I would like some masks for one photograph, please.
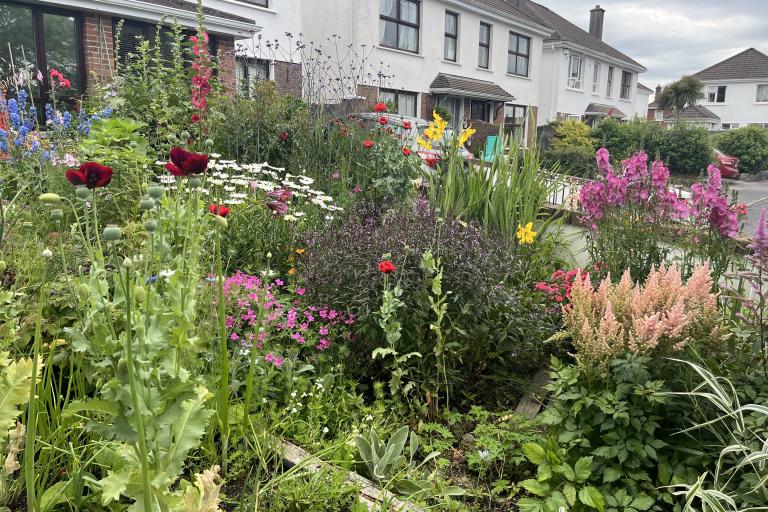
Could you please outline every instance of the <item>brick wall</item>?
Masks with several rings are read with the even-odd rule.
[[[216,40],[218,59],[218,73],[219,79],[226,92],[234,96],[236,93],[237,82],[236,73],[236,56],[233,36],[223,36],[219,35]]]
[[[112,17],[96,14],[85,14],[84,21],[83,39],[87,85],[91,86],[108,82],[112,79],[114,70],[114,56],[112,22]]]
[[[274,66],[274,79],[276,86],[278,92],[285,95],[289,95],[296,98],[302,98],[302,65],[298,63],[275,61]]]

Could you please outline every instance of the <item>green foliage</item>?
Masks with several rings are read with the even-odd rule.
[[[663,147],[668,136],[667,130],[658,124],[639,119],[635,119],[625,122],[620,122],[612,118],[606,118],[595,127],[591,136],[596,140],[598,147],[606,147],[616,163],[629,157],[639,151],[644,151],[652,158],[661,153]]]
[[[698,175],[704,172],[713,159],[713,147],[711,139],[706,129],[692,125],[688,123],[680,122],[672,125],[668,132],[667,137],[660,150],[662,160],[668,163],[672,174]]]
[[[273,512],[324,512],[330,510],[341,512],[364,512],[368,510],[366,506],[360,503],[357,497],[359,490],[356,485],[345,482],[346,476],[345,472],[323,469],[315,472],[304,471],[296,473],[289,478],[282,480],[280,485],[274,487],[261,498],[258,509]]]
[[[695,77],[686,75],[678,80],[667,85],[656,100],[661,110],[673,110],[678,113],[683,110],[686,106],[694,105],[704,98],[704,85],[702,81]]]
[[[740,128],[726,131],[715,139],[717,149],[729,155],[737,157],[740,159],[739,167],[740,171],[750,173],[757,173],[768,169],[768,128],[764,128],[760,126],[747,126]]]
[[[555,136],[552,142],[552,147],[556,150],[572,147],[588,148],[590,151],[594,151],[594,141],[591,136],[591,131],[590,127],[581,121],[571,120],[566,120],[556,124],[555,129]]]

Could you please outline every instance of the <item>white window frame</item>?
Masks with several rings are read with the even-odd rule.
[[[629,101],[632,95],[632,91],[634,80],[633,73],[622,69],[619,96],[621,100]],[[624,77],[629,77],[629,81],[626,88],[626,95],[624,95],[625,87]]]
[[[609,66],[607,76],[607,84],[606,97],[609,98],[612,96],[612,92],[614,82],[615,70],[614,66]]]
[[[570,55],[568,65],[568,74],[567,89],[582,90],[583,82],[583,76],[584,60],[583,56],[577,55]],[[577,73],[574,77],[573,71],[575,59],[578,63]]]
[[[756,89],[756,103],[768,103],[768,83],[765,83],[761,84],[757,84]],[[765,88],[765,98],[764,100],[760,100],[760,92],[761,88]]]
[[[654,112],[654,120],[657,121],[663,121],[663,111],[660,109],[656,109]]]
[[[601,64],[596,61],[593,66],[593,73],[592,94],[599,94],[599,89],[600,85],[599,82],[600,78]]]
[[[727,97],[727,86],[721,85],[709,85],[706,89],[706,100],[708,104],[725,104]],[[723,99],[722,101],[717,101],[719,90],[721,87],[724,88]]]

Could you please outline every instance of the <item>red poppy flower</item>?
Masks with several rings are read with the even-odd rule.
[[[380,113],[387,112],[387,105],[381,102],[377,102],[374,106],[373,108],[374,112]]]
[[[288,133],[284,131],[282,131],[279,137],[281,142],[285,142],[288,138]]]
[[[381,116],[379,119],[379,124],[383,126],[387,125],[388,124],[388,120],[385,116]]]
[[[167,163],[165,167],[172,175],[180,177],[186,177],[192,174],[199,174],[204,172],[207,167],[209,158],[208,155],[200,154],[187,151],[179,147],[173,147],[170,152],[171,163]]]
[[[412,155],[411,154],[411,150],[407,148],[403,148],[402,151],[403,155],[408,156]]]
[[[62,78],[59,83],[60,87],[67,89],[71,87],[71,83],[69,79],[66,79]]]
[[[191,117],[191,122],[194,123],[199,123],[201,119],[199,115],[197,114],[193,114]]]
[[[85,186],[90,189],[107,186],[112,179],[113,169],[94,162],[85,162],[80,165],[79,169],[70,169],[64,172],[66,179],[72,184],[76,186]]]
[[[411,122],[406,120],[407,121],[403,121],[402,125],[403,129],[408,130],[409,130],[412,128],[412,124]]]
[[[434,168],[437,164],[437,159],[432,157],[425,159],[425,161],[426,165],[431,168]]]
[[[210,214],[221,216],[219,217],[226,217],[230,213],[230,209],[222,205],[211,204],[209,207]]]
[[[374,142],[370,140],[366,140],[363,142],[363,146],[367,149],[369,149],[373,147],[374,146]]]
[[[284,201],[270,201],[265,204],[275,215],[282,215],[288,212],[288,208]]]
[[[284,189],[278,189],[278,190],[267,192],[267,196],[275,199],[280,202],[286,202],[291,199],[292,195],[293,195],[292,191]]]
[[[388,274],[393,272],[397,269],[396,268],[392,262],[388,260],[384,260],[384,261],[379,262],[378,267],[381,273]]]

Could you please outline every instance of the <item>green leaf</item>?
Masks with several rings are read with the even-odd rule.
[[[32,374],[33,360],[24,358],[17,361],[12,361],[0,371],[0,442],[6,438],[10,429],[14,427],[21,412],[17,405],[28,403],[33,376]],[[39,376],[42,366],[42,361],[37,366],[37,377]]]
[[[614,482],[622,477],[622,473],[617,467],[613,466],[609,466],[605,468],[603,475],[603,483],[609,483]]]
[[[131,471],[129,467],[116,472],[111,470],[108,471],[108,476],[99,481],[98,484],[101,488],[101,502],[103,506],[107,506],[110,502],[119,500],[121,495],[126,491],[127,485],[131,477]]]
[[[576,489],[574,485],[570,483],[566,483],[563,488],[563,493],[567,499],[568,503],[571,507],[575,505],[576,501],[577,493]]]
[[[527,443],[523,445],[523,451],[526,457],[532,463],[538,465],[543,464],[546,460],[546,453],[545,448],[535,443]]]
[[[544,504],[541,500],[534,498],[521,498],[517,503],[520,512],[545,512]]]
[[[90,399],[86,400],[79,400],[71,402],[63,411],[63,417],[70,417],[82,412],[92,412],[111,415],[118,415],[118,410],[117,405],[113,402],[102,399]]]
[[[600,512],[603,512],[605,505],[603,496],[598,489],[590,486],[586,486],[579,491],[578,496],[582,503],[588,506],[596,509]]]
[[[649,509],[654,505],[655,501],[650,497],[644,494],[641,494],[632,501],[630,506],[636,510],[645,511]]]
[[[40,506],[39,508],[40,512],[47,512],[57,505],[66,501],[67,501],[67,496],[65,493],[71,481],[67,480],[65,481],[59,481],[46,489],[40,498]]]
[[[165,471],[171,480],[175,480],[181,473],[187,453],[198,446],[210,418],[214,414],[213,410],[206,409],[204,405],[205,401],[212,396],[205,387],[199,386],[196,390],[196,398],[185,400],[182,405],[183,415],[172,427],[172,442],[167,454]]]
[[[554,468],[556,472],[562,475],[566,480],[571,481],[575,481],[575,473],[573,468],[567,463],[562,463],[564,464],[559,465]]]
[[[540,482],[534,479],[528,479],[521,482],[521,486],[529,492],[538,496],[544,496],[548,494],[550,490],[550,488],[548,484],[544,482]]]
[[[591,473],[592,463],[593,459],[590,455],[589,457],[581,457],[576,463],[574,468],[575,472],[575,480],[579,483],[583,483],[590,477]]]

